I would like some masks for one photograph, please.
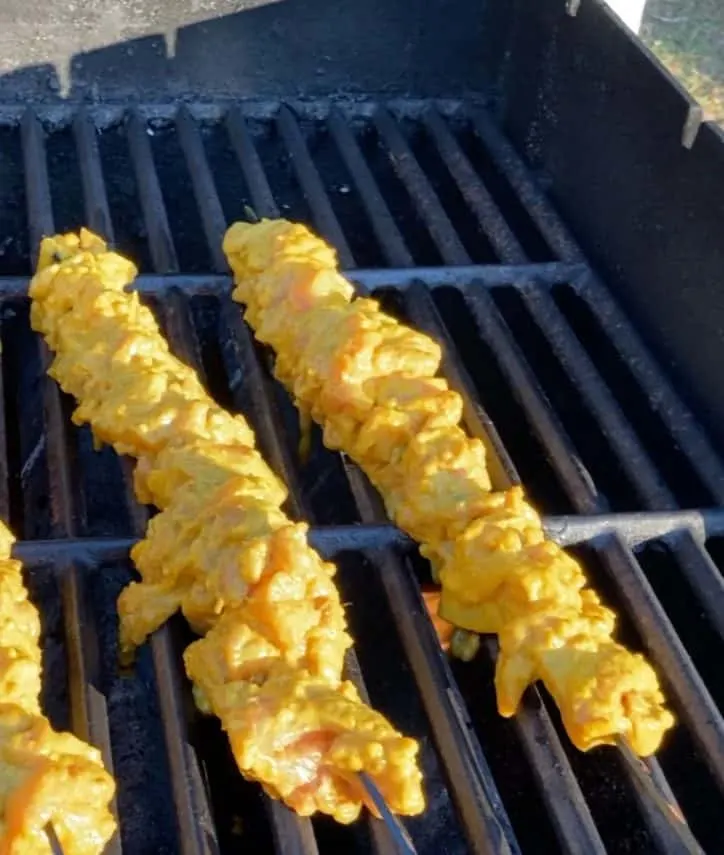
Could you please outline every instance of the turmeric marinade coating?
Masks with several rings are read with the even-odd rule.
[[[492,492],[483,445],[462,430],[462,400],[437,374],[442,356],[439,344],[383,313],[373,299],[355,298],[353,285],[339,273],[335,251],[303,226],[283,220],[265,220],[256,224],[236,223],[227,231],[223,247],[235,279],[234,299],[246,306],[245,316],[258,338],[276,351],[276,375],[294,397],[304,419],[312,418],[321,425],[326,446],[349,453],[379,490],[394,521],[420,543],[442,583],[440,616],[454,625],[477,632],[498,634],[500,645],[496,682],[499,712],[506,717],[514,714],[526,687],[540,678],[556,701],[571,739],[582,750],[625,737],[641,756],[655,752],[674,719],[665,708],[655,672],[642,656],[630,652],[612,639],[615,617],[588,587],[580,565],[545,536],[540,517],[526,501],[520,486],[504,492]]]
[[[253,432],[243,418],[225,411],[210,398],[195,372],[171,354],[152,314],[128,289],[138,272],[131,262],[108,250],[103,240],[85,231],[44,240],[31,288],[33,328],[42,333],[55,356],[49,372],[78,402],[73,421],[90,424],[96,440],[139,459],[133,483],[138,499],[162,509],[131,553],[142,580],[127,587],[119,599],[121,654],[126,657],[179,608],[201,638],[186,650],[185,663],[200,710],[220,717],[241,772],[305,816],[320,810],[345,823],[355,819],[367,797],[356,772],[367,770],[395,812],[414,815],[424,808],[416,741],[404,737],[361,701],[352,685],[342,680],[344,654],[351,644],[340,599],[333,580],[335,569],[307,545],[307,525],[291,521],[281,509],[288,492],[256,450]]]
[[[50,855],[51,849],[45,829],[51,823],[66,855],[100,855],[117,827],[108,807],[116,790],[114,781],[104,768],[99,751],[68,733],[56,733],[41,712],[39,702],[41,679],[40,623],[37,611],[27,598],[20,563],[9,558],[14,538],[4,524],[0,523],[0,850],[9,855]]]

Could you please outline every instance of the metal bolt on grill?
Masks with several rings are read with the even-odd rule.
[[[89,225],[143,265],[138,287],[156,312],[176,354],[196,366],[220,403],[248,414],[267,458],[290,487],[290,512],[313,521],[312,541],[335,560],[356,646],[347,673],[400,728],[420,738],[429,808],[407,825],[419,853],[675,853],[683,850],[655,805],[634,760],[613,748],[580,755],[567,742],[554,707],[542,691],[529,691],[522,712],[510,722],[496,716],[491,678],[496,646],[488,641],[469,665],[445,660],[425,613],[419,585],[429,573],[410,541],[385,520],[378,497],[355,466],[315,442],[310,462],[299,464],[295,410],[270,373],[269,355],[256,345],[232,302],[220,240],[227,224],[250,207],[258,214],[307,220],[336,246],[353,281],[445,345],[444,372],[465,401],[467,428],[485,441],[496,462],[496,488],[522,479],[554,537],[582,553],[597,589],[619,610],[624,641],[647,652],[657,666],[680,723],[657,759],[645,763],[660,791],[680,807],[703,846],[715,852],[724,832],[724,679],[719,662],[724,642],[724,465],[513,150],[483,111],[458,102],[360,102],[290,104],[271,102],[185,106],[0,112],[0,299],[2,303],[2,384],[0,424],[0,511],[22,539],[16,547],[45,620],[46,704],[52,719],[100,746],[118,781],[119,834],[108,852],[201,854],[245,851],[306,855],[352,852],[391,855],[395,851],[384,825],[371,819],[344,829],[324,820],[301,819],[239,777],[218,724],[195,714],[179,653],[188,631],[176,620],[156,634],[131,674],[117,673],[114,601],[132,573],[127,552],[149,517],[132,499],[127,465],[107,449],[93,453],[89,432],[70,423],[70,404],[44,372],[47,353],[29,329],[25,296],[33,253],[42,234]]]

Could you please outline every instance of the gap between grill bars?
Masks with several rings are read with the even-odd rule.
[[[722,462],[514,153],[484,113],[465,104],[251,105],[109,112],[85,110],[49,124],[27,111],[18,141],[11,121],[0,128],[21,155],[26,184],[18,210],[30,226],[26,249],[11,247],[0,265],[0,299],[14,313],[27,287],[26,255],[43,233],[87,223],[146,266],[137,285],[158,313],[175,353],[198,367],[223,404],[242,409],[258,432],[262,451],[291,488],[293,514],[313,520],[312,541],[323,551],[340,556],[340,581],[364,601],[364,586],[374,586],[402,662],[380,675],[365,622],[348,672],[395,722],[409,713],[423,740],[423,761],[434,790],[427,816],[407,823],[419,852],[530,852],[679,851],[649,802],[640,799],[627,765],[603,750],[584,757],[569,748],[548,698],[534,690],[513,723],[501,723],[493,713],[489,683],[495,647],[487,643],[477,661],[464,667],[444,661],[426,620],[416,579],[425,576],[410,543],[385,521],[375,495],[355,467],[317,448],[312,473],[296,463],[293,412],[269,374],[268,355],[256,345],[232,303],[219,240],[227,223],[250,205],[260,215],[284,215],[308,221],[335,244],[354,281],[445,344],[445,375],[465,398],[467,427],[485,440],[495,459],[498,488],[521,478],[545,512],[550,534],[568,544],[583,544],[594,581],[621,611],[626,635],[643,646],[658,666],[681,722],[670,746],[649,767],[664,789],[664,771],[702,843],[715,839],[724,773],[724,727],[719,709],[724,693],[694,638],[703,620],[714,646],[724,639],[724,591],[717,563],[723,522],[724,470]],[[12,427],[12,419],[33,409],[24,385],[7,366],[18,364],[17,317],[3,314],[6,478],[0,477],[0,501],[26,528],[16,551],[40,580],[56,577],[65,627],[73,728],[97,743],[120,771],[119,806],[127,852],[141,839],[132,819],[133,801],[121,769],[136,769],[125,759],[108,653],[95,642],[94,621],[107,624],[93,596],[110,563],[123,561],[148,516],[132,502],[127,467],[111,482],[128,520],[100,523],[99,496],[83,480],[89,471],[108,489],[113,457],[93,458],[67,420],[68,408],[54,383],[40,374],[45,355],[33,354],[43,424]],[[162,724],[165,758],[181,853],[230,851],[232,816],[219,791],[234,774],[227,761],[211,760],[200,742],[178,653],[177,632],[172,626],[157,633],[151,644],[154,677],[128,677],[132,686],[149,679]],[[366,852],[392,853],[384,828],[372,820],[349,832],[298,818],[274,801],[264,800],[268,823],[246,814],[245,821],[268,851],[325,855],[345,846]],[[48,521],[35,520],[41,469],[47,474]],[[16,213],[0,204],[1,225],[10,226]],[[395,696],[395,681],[410,687],[409,699]]]

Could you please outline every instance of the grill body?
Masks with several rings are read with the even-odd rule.
[[[197,855],[241,850],[278,855],[395,854],[383,826],[367,819],[345,830],[323,820],[301,820],[239,778],[219,726],[196,715],[179,658],[189,634],[180,620],[157,632],[130,673],[117,672],[115,597],[132,575],[127,552],[149,516],[132,498],[129,466],[108,450],[93,452],[89,432],[71,425],[72,404],[43,372],[49,356],[29,328],[26,292],[33,254],[41,235],[89,224],[140,263],[139,286],[178,355],[197,367],[218,401],[247,415],[271,464],[290,486],[290,513],[311,520],[313,545],[335,560],[356,646],[346,670],[396,726],[420,738],[430,809],[407,824],[420,853],[679,853],[643,782],[648,774],[678,804],[706,849],[716,851],[724,829],[724,680],[719,662],[724,644],[724,465],[711,439],[719,422],[703,376],[693,385],[701,349],[690,346],[696,332],[715,349],[716,300],[704,328],[684,321],[678,294],[655,292],[649,268],[637,265],[614,201],[624,184],[604,181],[605,159],[578,125],[571,135],[591,143],[590,158],[574,153],[552,111],[566,84],[559,60],[579,56],[600,27],[580,74],[593,76],[594,55],[607,44],[631,47],[608,13],[592,2],[573,15],[543,0],[528,17],[516,16],[516,3],[463,4],[455,17],[444,3],[336,4],[248,4],[229,9],[218,3],[151,4],[142,20],[129,2],[81,4],[54,45],[58,66],[27,67],[48,54],[41,41],[19,51],[27,11],[20,5],[6,35],[8,73],[0,81],[0,336],[0,511],[21,538],[17,551],[44,619],[45,703],[51,719],[100,745],[117,777],[121,831],[110,852]],[[333,243],[357,287],[445,344],[444,373],[465,399],[467,428],[489,446],[496,488],[523,481],[553,537],[580,553],[597,588],[621,615],[620,637],[655,661],[680,724],[657,759],[642,768],[613,748],[582,755],[570,748],[550,699],[532,690],[515,721],[497,717],[492,686],[495,645],[487,640],[474,663],[449,663],[438,648],[419,593],[430,576],[411,543],[386,521],[378,498],[356,468],[315,441],[311,459],[300,465],[295,409],[271,376],[271,355],[256,345],[232,300],[220,242],[226,223],[244,216],[245,209],[307,221]],[[711,214],[702,187],[686,246],[705,240]],[[655,330],[678,308],[681,333],[657,348]],[[676,218],[671,209],[651,226],[665,255]],[[683,151],[692,156],[714,131],[689,123]],[[579,93],[590,135],[607,118]],[[59,6],[50,2],[39,33],[61,21]],[[709,433],[689,407],[708,400]],[[714,275],[717,249],[713,244],[701,267]],[[671,264],[672,280],[691,272]],[[172,39],[169,27],[189,21]]]

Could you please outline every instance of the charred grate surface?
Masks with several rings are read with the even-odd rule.
[[[43,114],[0,109],[0,309],[2,348],[0,436],[0,510],[21,538],[16,552],[26,563],[31,593],[44,615],[46,667],[45,704],[53,719],[102,747],[117,776],[121,832],[110,852],[195,854],[240,851],[310,855],[350,852],[394,855],[385,829],[372,820],[344,829],[324,820],[301,820],[239,778],[217,722],[196,716],[179,657],[189,633],[179,620],[156,634],[131,674],[117,673],[115,596],[132,575],[127,549],[142,534],[148,513],[131,499],[128,465],[108,450],[93,452],[88,431],[70,424],[71,403],[43,373],[48,354],[29,328],[26,289],[39,236],[88,224],[141,264],[140,288],[180,357],[196,365],[221,404],[244,411],[257,431],[262,451],[291,487],[290,512],[314,520],[313,544],[339,563],[339,580],[356,644],[347,672],[397,725],[421,740],[430,809],[407,825],[421,855],[471,853],[679,853],[625,757],[614,749],[581,755],[569,746],[555,708],[543,691],[528,691],[523,711],[511,722],[497,717],[492,685],[495,645],[487,641],[474,663],[450,663],[442,656],[423,610],[419,585],[429,574],[410,541],[384,519],[379,500],[356,468],[323,448],[317,433],[308,465],[297,462],[298,425],[292,404],[270,375],[270,355],[256,345],[231,298],[220,242],[226,224],[250,206],[260,215],[304,219],[332,241],[360,290],[378,295],[388,309],[444,341],[446,376],[465,398],[467,427],[489,444],[498,488],[521,479],[545,514],[550,535],[579,551],[598,590],[620,613],[622,638],[654,659],[681,724],[649,770],[677,801],[704,847],[715,852],[724,832],[724,673],[719,666],[724,646],[724,465],[509,145],[482,111],[460,102],[250,103],[170,108],[55,109]]]

